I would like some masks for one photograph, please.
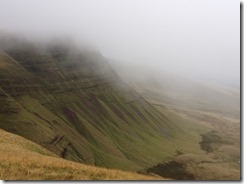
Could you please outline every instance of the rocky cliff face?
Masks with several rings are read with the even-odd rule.
[[[47,148],[62,157],[71,160],[103,166],[125,169],[137,170],[148,166],[158,162],[167,154],[174,151],[165,149],[170,139],[174,139],[174,133],[181,130],[176,127],[164,115],[160,113],[139,95],[123,83],[107,62],[105,58],[98,53],[90,51],[80,51],[74,47],[67,47],[61,44],[54,44],[39,48],[34,45],[18,42],[18,46],[2,47],[0,55],[0,127],[8,131],[18,134],[31,140]]]

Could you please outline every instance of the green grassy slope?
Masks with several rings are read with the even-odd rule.
[[[16,133],[37,143],[66,159],[101,166],[132,170],[139,170],[154,165],[172,155],[178,149],[178,145],[183,145],[187,139],[193,139],[197,145],[199,137],[190,136],[184,139],[184,135],[188,134],[176,122],[182,119],[172,120],[168,116],[159,111],[121,81],[102,56],[97,53],[86,51],[78,51],[74,48],[68,48],[62,45],[51,45],[46,49],[40,49],[28,44],[21,44],[14,47],[4,48],[0,53],[0,127],[10,132]]]

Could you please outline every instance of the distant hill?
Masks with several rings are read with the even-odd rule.
[[[234,87],[229,86],[216,83],[213,81],[203,81],[187,78],[183,76],[175,74],[175,76],[169,72],[161,71],[158,70],[154,71],[153,69],[144,67],[129,66],[120,62],[115,61],[112,62],[114,67],[124,81],[125,81],[145,98],[155,102],[162,102],[168,104],[178,107],[210,112],[214,112],[219,114],[233,117],[238,118],[240,117],[240,90]]]

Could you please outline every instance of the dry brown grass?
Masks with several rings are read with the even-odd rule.
[[[35,144],[21,137],[4,131],[0,129],[0,179],[5,180],[166,180],[160,177],[154,176],[149,176],[140,174],[109,169],[96,167],[65,160],[57,157],[57,156],[38,145]]]

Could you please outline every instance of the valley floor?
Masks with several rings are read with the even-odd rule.
[[[174,106],[168,104],[151,101],[157,109],[163,112],[168,112],[174,114],[176,114],[189,121],[199,125],[202,125],[209,128],[208,132],[204,134],[201,134],[203,140],[199,142],[199,146],[206,152],[203,154],[196,154],[189,152],[191,151],[185,152],[178,151],[178,153],[172,158],[170,162],[159,164],[149,169],[150,172],[153,172],[165,177],[171,177],[177,180],[177,174],[179,179],[186,179],[203,180],[240,180],[240,121],[238,117],[234,117],[226,116],[222,114],[212,113],[204,111],[199,111],[191,109],[182,108],[178,106]],[[181,164],[183,170],[176,170],[172,173],[169,172],[170,168],[177,164]]]

